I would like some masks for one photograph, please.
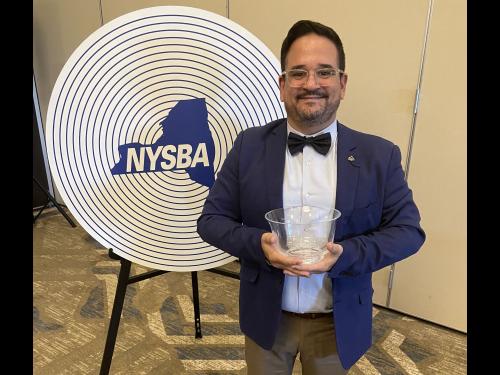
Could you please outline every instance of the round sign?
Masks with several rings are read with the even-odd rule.
[[[216,267],[234,260],[229,254],[202,241],[196,232],[196,223],[209,190],[238,133],[247,127],[260,126],[286,115],[279,99],[279,63],[270,50],[251,33],[232,21],[214,13],[190,7],[164,6],[139,10],[122,16],[106,24],[91,35],[75,50],[60,73],[52,93],[47,114],[46,136],[49,165],[56,185],[67,207],[83,228],[101,244],[127,260],[152,268],[170,271],[194,271]]]

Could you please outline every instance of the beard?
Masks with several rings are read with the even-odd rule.
[[[329,95],[319,90],[314,91],[304,91],[296,96],[297,102],[292,104],[292,103],[285,102],[285,107],[289,118],[305,127],[317,127],[320,125],[328,126],[333,120],[341,100],[329,101]],[[321,99],[321,102],[319,106],[310,107],[302,102],[307,96],[315,96]]]

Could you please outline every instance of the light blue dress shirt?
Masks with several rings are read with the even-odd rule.
[[[329,127],[313,135],[330,132],[332,139],[332,145],[327,155],[322,155],[314,150],[311,146],[306,145],[301,153],[292,156],[287,147],[285,161],[285,169],[283,187],[283,204],[284,208],[295,206],[308,205],[326,207],[335,207],[337,176],[336,160],[337,148],[337,119]],[[332,285],[331,280],[325,272],[320,274],[311,274],[310,278],[285,275],[284,287],[282,297],[282,310],[300,313],[315,312],[331,312],[333,308],[332,295]],[[300,133],[287,124],[288,131],[304,136]]]

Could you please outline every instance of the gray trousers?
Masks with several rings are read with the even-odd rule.
[[[275,342],[271,350],[265,350],[245,335],[245,353],[248,375],[291,375],[296,357],[299,355],[303,375],[336,375],[347,374],[347,370],[342,369],[337,350],[333,320],[331,314],[313,319],[295,316],[287,313],[283,314]]]

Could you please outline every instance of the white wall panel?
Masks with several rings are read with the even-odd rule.
[[[44,128],[51,93],[59,74],[67,60],[85,38],[100,26],[100,16],[98,1],[58,0],[33,0],[33,67],[40,105],[40,110]],[[56,201],[61,202],[63,201],[54,185]]]
[[[102,0],[102,4],[103,18],[104,22],[107,22],[129,12],[145,8],[159,6],[185,6],[198,8],[202,9],[225,16],[226,16],[226,0],[183,0],[179,1],[165,0]]]
[[[427,234],[427,239],[421,251],[414,256],[396,265],[394,281],[390,307],[465,332],[467,328],[467,275],[466,271],[467,251],[467,162],[466,125],[467,113],[466,90],[467,86],[466,21],[466,0],[439,0],[434,1],[427,52],[425,61],[420,105],[416,125],[416,131],[409,173],[409,181],[421,211],[423,227]]]

